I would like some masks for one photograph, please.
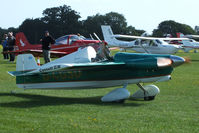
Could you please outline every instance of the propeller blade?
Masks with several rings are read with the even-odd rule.
[[[185,63],[191,63],[191,59],[188,57],[182,57],[185,59]]]

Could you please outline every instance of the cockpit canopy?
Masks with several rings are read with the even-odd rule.
[[[68,44],[70,44],[75,41],[79,40],[83,40],[87,39],[83,36],[71,35],[64,35],[66,36],[59,37],[59,38],[55,40],[55,45]]]

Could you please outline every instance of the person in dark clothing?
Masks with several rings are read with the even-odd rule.
[[[8,51],[10,52],[9,57],[10,55],[10,62],[14,62],[15,58],[15,54],[11,52],[14,51],[15,41],[15,37],[14,37],[12,32],[9,32],[8,35],[8,41],[7,39],[8,47]]]
[[[41,39],[42,43],[43,56],[44,56],[45,63],[46,63],[50,62],[50,54],[51,44],[54,44],[55,42],[55,41],[52,37],[52,35],[51,37],[48,31],[45,31],[45,36]]]
[[[8,50],[8,46],[7,41],[8,39],[7,34],[4,34],[3,41],[2,39],[3,52],[4,60],[5,60],[9,59],[8,52],[7,54]]]

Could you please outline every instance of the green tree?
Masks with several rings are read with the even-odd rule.
[[[47,25],[42,21],[38,18],[36,19],[27,19],[24,21],[23,22],[19,27],[19,31],[24,33],[26,36],[29,42],[33,44],[40,43],[40,37],[41,39],[44,34],[44,32],[47,28]]]
[[[102,38],[101,29],[101,27],[100,26],[106,23],[104,21],[104,16],[99,14],[94,15],[96,16],[88,16],[87,19],[82,21],[83,26],[82,26],[84,30],[83,29],[83,34],[84,36],[88,36],[89,34],[93,34],[94,32],[101,38]]]
[[[135,27],[131,26],[127,26],[127,23],[125,17],[121,14],[115,12],[111,12],[104,15],[97,14],[93,16],[88,16],[86,20],[81,21],[79,20],[81,17],[78,12],[77,13],[74,9],[73,11],[70,6],[65,5],[57,7],[49,8],[48,8],[43,11],[43,17],[34,19],[28,19],[24,20],[22,24],[18,27],[20,32],[24,32],[31,44],[32,43],[39,43],[40,38],[44,35],[44,31],[48,30],[53,37],[56,38],[68,34],[75,34],[79,33],[87,37],[91,34],[95,32],[102,40],[103,38],[101,29],[101,25],[110,25],[112,28],[114,33],[121,34],[139,35],[145,31],[141,30],[136,30]]]
[[[179,32],[180,32],[184,34],[196,34],[196,32],[188,25],[175,22],[175,21],[170,20],[168,21],[164,21],[159,24],[158,29],[154,29],[153,32],[153,36],[156,36],[160,37],[165,35],[163,34],[170,34],[174,37],[176,37],[176,33]]]
[[[84,33],[88,35],[88,34],[92,34],[93,32],[97,33],[97,34],[100,38],[104,38],[103,37],[101,29],[101,25],[110,25],[114,33],[121,34],[130,34],[137,35],[144,32],[143,30],[137,30],[133,27],[131,26],[127,26],[127,23],[125,17],[121,14],[115,12],[111,12],[104,15],[96,14],[97,15],[87,17],[87,19],[83,21],[83,23]]]
[[[42,38],[44,34],[44,31],[48,30],[50,33],[55,39],[66,34],[68,34],[77,33],[81,28],[81,22],[78,20],[80,17],[79,13],[78,13],[70,8],[70,6],[63,5],[63,6],[58,7],[48,8],[43,11],[43,17],[34,19],[26,19],[19,27],[19,31],[24,33],[27,37],[31,44],[32,43],[42,43],[38,41],[41,39],[39,38]]]
[[[61,35],[68,34],[77,33],[79,30],[81,26],[81,22],[79,20],[80,16],[79,13],[74,10],[72,10],[70,6],[65,5],[58,7],[48,8],[43,11],[43,16],[41,19],[44,23],[48,25],[48,30],[56,37],[63,36]]]

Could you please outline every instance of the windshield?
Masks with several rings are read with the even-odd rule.
[[[80,40],[85,40],[86,38],[85,37],[80,35],[81,36],[73,35],[69,38],[73,41]]]
[[[159,40],[156,39],[155,41],[159,44],[162,44],[163,42]]]
[[[59,37],[59,38],[55,40],[55,45],[66,44],[67,44],[67,42],[69,35],[64,35],[66,36]]]
[[[55,45],[66,44],[68,43],[68,37],[69,39],[69,44],[70,44],[75,41],[79,40],[83,40],[87,39],[83,36],[71,35],[72,36],[68,35],[64,35],[66,36],[59,37],[59,38],[55,40]]]

